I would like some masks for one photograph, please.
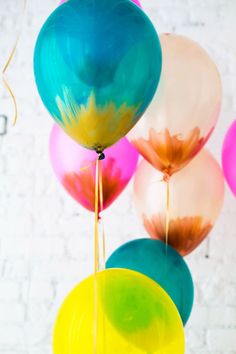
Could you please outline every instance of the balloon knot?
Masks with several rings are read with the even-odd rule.
[[[102,152],[98,152],[98,159],[100,160],[104,160],[105,158],[105,154]]]
[[[163,181],[167,183],[170,181],[170,176],[171,178],[170,174],[164,171]]]
[[[105,155],[103,151],[103,148],[101,146],[97,146],[95,149],[95,150],[98,155],[98,160],[104,160],[105,159]]]

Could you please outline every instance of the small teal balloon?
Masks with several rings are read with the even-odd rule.
[[[163,288],[171,298],[175,304],[180,314],[184,325],[187,323],[193,306],[194,292],[194,287],[190,271],[182,256],[171,247],[166,245],[161,241],[150,239],[137,239],[123,245],[114,252],[106,262],[106,268],[123,268],[133,270],[141,273],[151,278]]]
[[[69,0],[55,10],[46,21],[39,34],[35,48],[34,61],[35,80],[42,100],[52,116],[65,132],[84,147],[100,152],[125,136],[141,117],[154,96],[160,77],[162,62],[161,48],[158,36],[150,20],[144,12],[129,0]]]

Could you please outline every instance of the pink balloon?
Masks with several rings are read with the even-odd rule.
[[[131,1],[141,8],[141,5],[139,1],[137,0],[131,0]]]
[[[235,196],[236,196],[236,120],[235,120],[230,127],[225,137],[222,152],[222,162],[224,175],[226,180],[228,184]]]
[[[53,169],[58,179],[70,195],[78,202],[90,211],[94,211],[95,170],[95,163],[98,155],[93,151],[83,148],[73,140],[56,125],[54,125],[51,132],[49,144],[50,157]],[[102,168],[103,172],[103,209],[106,209],[120,194],[124,189],[132,177],[136,169],[139,155],[125,137],[117,143],[105,151],[106,158],[104,159]]]
[[[131,1],[141,8],[141,4],[140,4],[139,0],[131,0]],[[64,0],[60,1],[59,5],[60,5],[66,2],[68,0]]]

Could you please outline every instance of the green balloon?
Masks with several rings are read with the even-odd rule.
[[[120,247],[113,253],[106,263],[106,268],[125,268],[139,272],[151,278],[165,290],[174,302],[181,316],[183,324],[186,324],[189,318],[192,309],[194,296],[194,289],[191,274],[187,265],[182,257],[171,247],[166,245],[161,241],[150,239],[138,239],[127,243]]]

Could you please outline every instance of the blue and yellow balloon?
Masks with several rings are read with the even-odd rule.
[[[160,78],[162,59],[160,43],[156,32],[151,22],[144,12],[129,0],[70,0],[55,10],[47,20],[41,30],[36,43],[34,59],[34,67],[36,83],[42,100],[54,119],[72,138],[85,147],[100,152],[112,145],[127,133],[141,117],[154,95]]]
[[[151,278],[161,286],[168,294],[177,307],[184,325],[190,316],[193,304],[194,290],[191,274],[187,265],[182,257],[171,247],[166,245],[161,241],[149,239],[137,239],[123,245],[114,252],[106,262],[106,268],[125,268],[139,272]]]
[[[53,354],[165,354],[184,354],[184,333],[181,319],[175,306],[164,290],[149,278],[139,273],[123,269],[110,269],[98,273],[96,279],[92,276],[80,283],[67,297],[59,312],[55,327],[53,341]],[[97,285],[96,307],[97,317],[95,338],[94,295],[94,288],[95,280]],[[95,339],[96,337],[96,350],[94,350]]]

